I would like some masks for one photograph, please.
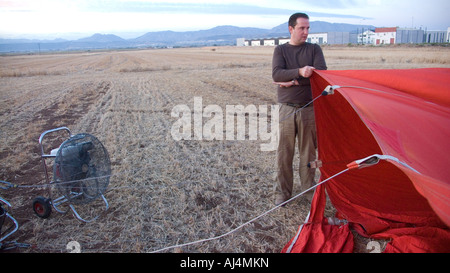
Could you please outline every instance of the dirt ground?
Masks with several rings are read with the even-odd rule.
[[[271,71],[272,47],[209,47],[203,48],[77,52],[35,55],[0,56],[0,179],[21,186],[0,191],[0,195],[13,205],[12,213],[19,223],[19,229],[10,239],[31,246],[12,250],[16,252],[67,252],[67,244],[72,241],[78,241],[83,252],[153,252],[163,248],[218,236],[235,228],[274,207],[273,189],[276,175],[275,151],[261,151],[261,145],[268,140],[250,140],[247,134],[246,140],[175,140],[171,130],[178,118],[171,115],[175,106],[186,105],[194,116],[194,98],[201,98],[203,107],[214,105],[225,110],[227,105],[243,105],[268,106],[276,104],[276,87],[272,84]],[[99,219],[91,223],[81,223],[69,213],[61,214],[54,211],[48,219],[41,219],[34,214],[31,204],[35,196],[60,197],[45,180],[38,141],[41,132],[62,126],[68,126],[74,134],[84,132],[94,135],[102,142],[108,151],[113,172],[105,195],[110,207],[106,212],[101,198],[77,207],[77,211],[88,218],[99,214]],[[164,252],[259,252],[279,252],[295,233],[309,211],[309,202],[304,198],[299,198],[235,232],[220,239],[167,250]],[[330,70],[438,67],[450,67],[450,47],[421,47],[415,46],[367,47],[325,46],[324,53]],[[366,247],[369,240],[360,238],[354,252],[369,252]],[[47,143],[46,149],[57,148],[58,138]],[[294,194],[300,193],[297,173]],[[326,213],[332,217],[334,210],[329,203]]]

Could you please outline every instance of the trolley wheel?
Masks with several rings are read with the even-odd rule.
[[[37,216],[41,217],[42,218],[47,218],[50,216],[52,209],[51,200],[47,198],[42,197],[38,197],[34,199],[33,204],[33,209]]]

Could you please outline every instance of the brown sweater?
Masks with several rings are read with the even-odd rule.
[[[327,68],[324,56],[321,48],[318,44],[305,43],[299,46],[294,46],[287,43],[276,47],[274,51],[272,65],[272,77],[275,82],[285,82],[297,79],[300,85],[296,85],[288,88],[277,87],[278,103],[287,103],[304,104],[310,102],[312,99],[311,87],[309,78],[304,78],[299,75],[299,69],[307,65],[315,67],[318,70],[326,70]]]

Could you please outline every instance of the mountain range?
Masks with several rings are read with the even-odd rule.
[[[219,26],[205,30],[179,32],[171,31],[165,31],[149,32],[136,38],[128,39],[124,39],[116,35],[110,34],[95,34],[89,37],[74,40],[54,39],[56,40],[0,39],[0,52],[4,53],[11,52],[32,52],[82,50],[107,49],[132,48],[171,47],[205,46],[218,45],[236,45],[236,39],[243,37],[247,39],[258,38],[281,37],[289,37],[288,26],[287,22],[271,29],[229,26]],[[366,25],[357,25],[338,23],[331,23],[320,21],[313,21],[311,24],[311,33],[326,32],[356,32],[362,28],[369,29],[374,29],[374,26]]]

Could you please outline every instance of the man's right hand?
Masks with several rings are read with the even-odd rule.
[[[313,72],[315,69],[314,67],[310,66],[306,66],[304,67],[299,69],[299,75],[305,78],[308,78],[312,76]]]

